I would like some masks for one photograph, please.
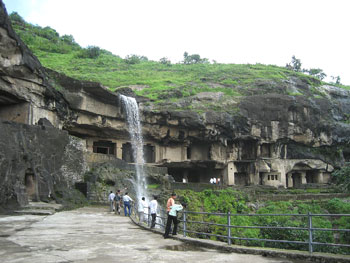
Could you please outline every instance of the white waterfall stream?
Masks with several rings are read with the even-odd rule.
[[[147,186],[145,176],[144,168],[145,160],[144,162],[143,143],[142,130],[140,121],[138,104],[134,98],[125,96],[123,95],[119,95],[120,101],[124,110],[130,136],[134,161],[136,170],[136,176],[135,189],[137,200],[138,205],[142,197],[145,196],[146,198],[146,190]]]

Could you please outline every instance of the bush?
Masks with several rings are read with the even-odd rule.
[[[340,187],[343,191],[350,192],[350,165],[346,165],[346,166],[332,173],[332,179],[338,187]]]
[[[100,56],[101,52],[101,49],[99,47],[95,46],[88,46],[88,48],[82,50],[78,53],[78,57],[81,58],[88,58],[95,59]]]

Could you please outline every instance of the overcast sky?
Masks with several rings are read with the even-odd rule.
[[[223,63],[258,63],[284,66],[294,55],[301,60],[303,68],[321,68],[329,76],[340,76],[343,84],[350,85],[350,37],[349,33],[350,21],[350,1],[346,0],[154,0],[3,0],[9,13],[16,11],[28,22],[42,26],[50,26],[61,34],[73,35],[77,43],[84,47],[91,45],[98,46],[122,57],[131,54],[143,55],[153,60],[158,60],[163,57],[168,57],[173,63],[182,61],[184,51]]]

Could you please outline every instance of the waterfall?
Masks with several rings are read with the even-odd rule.
[[[146,195],[146,186],[147,188],[144,170],[144,165],[143,142],[141,125],[140,121],[138,104],[134,98],[125,96],[123,95],[119,95],[120,101],[124,110],[126,117],[129,132],[131,140],[132,149],[136,170],[136,176],[135,189],[137,200],[138,205],[142,197]]]

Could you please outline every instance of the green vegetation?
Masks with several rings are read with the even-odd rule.
[[[184,62],[173,65],[165,56],[159,62],[151,61],[146,57],[137,55],[130,55],[123,59],[107,51],[94,46],[83,48],[76,43],[73,36],[69,35],[60,36],[55,30],[49,27],[41,27],[27,23],[16,13],[12,13],[10,17],[15,31],[39,59],[42,65],[76,79],[99,82],[113,90],[134,84],[142,87],[135,91],[138,95],[147,97],[158,103],[178,100],[195,95],[201,92],[223,92],[226,98],[238,97],[254,93],[256,89],[261,89],[265,84],[273,85],[278,91],[286,79],[295,76],[314,87],[322,84],[319,80],[311,76],[302,73],[300,60],[295,59],[294,63],[289,67],[282,67],[261,64],[251,65],[209,63],[208,59],[202,58],[197,54],[184,53]],[[303,95],[303,93],[296,92],[289,95]],[[186,108],[201,111],[202,109]],[[222,110],[219,106],[214,110]]]
[[[287,227],[300,227],[307,228],[308,221],[307,217],[292,216],[298,214],[306,214],[309,212],[313,214],[333,214],[350,213],[350,203],[336,198],[328,201],[317,201],[303,202],[299,201],[287,202],[283,201],[277,202],[267,202],[263,204],[249,205],[247,196],[244,193],[230,189],[225,190],[205,190],[201,192],[196,192],[189,190],[182,190],[176,191],[180,200],[186,202],[188,211],[203,212],[212,212],[226,213],[229,211],[233,214],[287,214],[282,216],[231,216],[231,225],[238,226],[264,226]],[[308,240],[308,231],[302,230],[280,229],[277,232],[276,229],[236,228],[231,229],[232,236],[236,237],[301,241],[303,242]],[[332,228],[339,229],[350,228],[350,221],[348,217],[327,217],[316,216],[312,218],[313,228]],[[350,239],[350,234],[346,232],[340,232],[334,235],[331,231],[313,231],[313,240],[316,242],[323,242],[348,244]],[[235,240],[232,243],[243,245],[307,250],[308,246],[303,244],[281,243],[259,241]],[[224,226],[208,225],[193,223],[188,223],[186,228],[193,231],[226,236],[228,232]],[[187,221],[206,222],[214,222],[217,224],[227,224],[227,216],[194,214],[187,214]],[[327,246],[315,246],[313,250],[317,251],[337,253],[350,253],[350,249]],[[225,237],[206,236],[209,238],[215,240],[227,241]],[[201,238],[205,238],[205,236],[198,234],[190,234],[190,236]],[[294,214],[289,217],[288,214]]]
[[[332,173],[333,181],[334,179],[335,183],[342,191],[350,193],[350,166],[348,163],[347,165],[340,169]]]

